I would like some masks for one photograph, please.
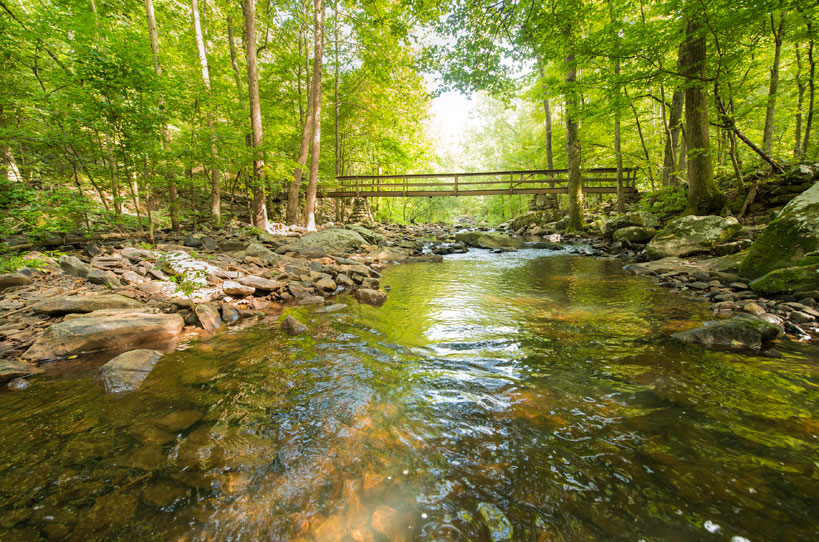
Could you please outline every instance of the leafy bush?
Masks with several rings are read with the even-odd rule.
[[[687,203],[687,197],[685,191],[674,187],[663,187],[663,188],[650,192],[644,194],[639,203],[640,208],[644,210],[655,214],[664,222],[670,218],[680,214],[685,210]]]

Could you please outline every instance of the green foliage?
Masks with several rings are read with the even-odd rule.
[[[39,270],[66,253],[59,251],[48,251],[44,253],[36,252],[16,253],[12,252],[4,253],[0,252],[0,273],[13,273],[25,267]]]
[[[656,215],[664,222],[671,218],[680,214],[685,210],[687,203],[686,192],[680,189],[673,187],[664,187],[664,188],[651,192],[643,194],[639,204],[640,208]]]

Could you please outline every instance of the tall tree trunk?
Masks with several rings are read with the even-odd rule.
[[[805,125],[805,132],[801,150],[805,156],[809,151],[810,136],[814,112],[815,94],[815,73],[816,63],[814,57],[814,42],[812,34],[812,24],[808,21],[807,26],[808,33],[810,37],[808,43],[808,54],[809,72],[808,87],[809,91],[808,104],[808,108]]]
[[[805,88],[805,84],[802,78],[802,64],[799,43],[795,43],[795,51],[797,70],[795,79],[797,87],[797,105],[795,119],[794,146],[793,153],[795,161],[800,161],[803,155],[802,146],[802,138],[801,133]]]
[[[685,53],[683,61],[682,72],[688,79],[685,91],[685,114],[688,161],[688,201],[687,212],[695,214],[705,214],[719,209],[723,202],[723,197],[714,182],[709,134],[706,95],[702,88],[705,75],[706,51],[706,42],[697,16],[689,16],[686,25]]]
[[[229,50],[230,52],[231,62],[235,85],[240,96],[242,94],[240,70],[238,66],[237,55],[234,40],[234,36],[232,22],[232,16],[227,16],[228,32]]]
[[[616,160],[617,192],[617,212],[621,213],[625,212],[625,199],[623,183],[623,165],[621,143],[621,116],[619,100],[620,96],[619,87],[619,81],[616,82],[614,105],[615,109],[614,132],[614,149]],[[621,69],[620,64],[620,59],[616,57],[614,69],[615,78],[619,79]]]
[[[313,114],[314,110],[312,106],[313,98],[316,92],[314,88],[308,88],[307,95],[307,106],[297,162],[294,172],[293,179],[289,184],[288,191],[286,218],[288,224],[297,224],[299,212],[299,194],[302,181],[304,167],[306,163],[310,147],[311,137],[313,125]],[[310,50],[306,46],[305,49]]]
[[[677,169],[676,164],[677,162],[676,157],[678,153],[679,137],[682,118],[684,98],[683,92],[678,89],[673,92],[668,124],[668,131],[666,138],[663,167],[663,185],[666,186],[677,184],[678,177],[675,173]]]
[[[213,114],[210,108],[213,104],[208,104],[207,119],[207,124],[209,132],[210,142],[211,195],[211,213],[215,224],[219,224],[221,220],[221,195],[219,171],[216,158],[216,139],[213,124]],[[197,0],[191,0],[192,14],[193,24],[201,70],[201,74],[205,90],[210,98],[211,93],[211,88],[207,58],[202,31]]]
[[[313,108],[312,148],[311,153],[310,172],[304,210],[305,222],[308,231],[316,231],[315,214],[321,139],[321,97],[322,59],[324,40],[325,0],[315,0],[315,6],[316,16],[314,42],[313,90],[312,94]]]
[[[774,117],[776,101],[776,95],[778,91],[780,59],[784,33],[785,17],[785,10],[780,10],[778,28],[774,23],[774,15],[770,14],[770,20],[775,42],[774,60],[770,72],[770,81],[764,128],[762,149],[769,155],[772,155],[773,145]]]
[[[258,80],[256,40],[255,13],[254,0],[243,0],[242,4],[245,23],[244,27],[246,46],[247,69],[252,139],[255,154],[251,184],[251,191],[253,196],[252,207],[252,225],[261,229],[267,229],[267,212],[265,204],[265,191],[263,182],[263,157],[259,154],[262,143],[263,133]]]
[[[162,78],[162,68],[159,53],[158,33],[154,11],[153,0],[144,0],[148,24],[150,42],[153,56],[153,64],[154,70],[158,77]],[[170,197],[170,202],[169,211],[172,229],[174,231],[179,231],[179,226],[177,214],[175,176],[166,163],[163,168],[168,186]],[[161,130],[162,148],[166,153],[170,135],[167,123],[163,122]],[[160,105],[164,105],[164,98],[160,98]]]
[[[544,88],[542,100],[545,120],[545,149],[546,153],[547,169],[554,169],[553,157],[552,134],[552,120],[550,104],[548,97]],[[538,61],[540,74],[544,85],[546,79],[544,70],[538,58]]]
[[[566,132],[566,144],[568,175],[568,194],[569,220],[568,231],[580,230],[584,224],[582,187],[581,182],[581,152],[578,131],[578,123],[577,119],[579,102],[576,84],[577,67],[576,62],[576,56],[574,51],[572,29],[570,25],[563,32],[569,43],[569,51],[564,61],[565,67],[565,81],[566,85],[565,96],[566,110],[565,114]]]

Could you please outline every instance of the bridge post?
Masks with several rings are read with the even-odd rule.
[[[454,188],[455,196],[458,196],[458,184],[459,176],[456,174],[454,177]]]

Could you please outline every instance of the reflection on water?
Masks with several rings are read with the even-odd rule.
[[[286,338],[271,324],[220,336],[163,358],[139,392],[106,397],[92,380],[92,368],[69,379],[43,376],[26,392],[0,394],[0,540],[143,540],[517,540],[550,541],[600,540],[751,541],[815,540],[819,532],[817,347],[784,344],[784,358],[775,360],[701,351],[673,344],[665,337],[706,317],[706,306],[655,287],[649,280],[626,276],[615,262],[531,250],[501,255],[473,252],[437,264],[413,264],[389,269],[382,281],[394,288],[382,308],[354,305],[339,313],[315,314],[305,309],[296,315],[311,327],[312,337]]]

